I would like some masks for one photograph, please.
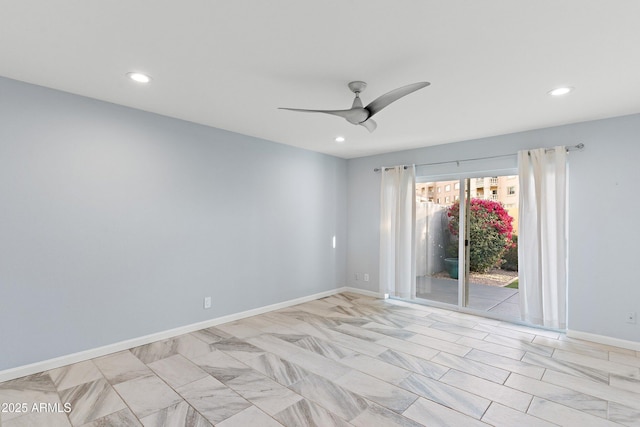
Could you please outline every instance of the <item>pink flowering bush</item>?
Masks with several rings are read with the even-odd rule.
[[[485,272],[491,268],[501,264],[503,253],[514,246],[512,238],[513,229],[512,225],[513,219],[507,212],[502,204],[495,201],[480,199],[471,199],[470,206],[470,270],[476,272]],[[448,208],[449,230],[453,236],[452,243],[457,248],[459,224],[460,203],[457,201]]]

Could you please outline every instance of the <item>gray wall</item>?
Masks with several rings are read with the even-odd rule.
[[[585,143],[585,151],[570,153],[569,231],[570,235],[569,270],[569,329],[627,340],[640,341],[640,324],[625,324],[625,314],[632,311],[640,313],[640,286],[636,269],[640,267],[637,245],[640,238],[640,203],[637,194],[640,177],[640,114],[531,131],[349,160],[348,165],[348,240],[347,285],[378,292],[380,174],[371,170],[382,165],[416,164],[514,153],[521,149]],[[460,164],[469,172],[493,167],[489,162]],[[370,273],[370,282],[356,281],[356,273]],[[445,173],[442,167],[434,167],[434,174]],[[505,160],[495,161],[497,169],[504,166]],[[448,164],[450,172],[456,172],[456,164]]]
[[[626,311],[640,312],[640,289],[635,272],[640,226],[635,217],[640,208],[637,197],[640,115],[616,118],[350,160],[340,159],[245,136],[0,78],[0,343],[0,370],[6,369],[348,285],[378,291],[379,205],[380,176],[371,170],[380,165],[433,162],[512,153],[524,148],[585,143],[585,151],[571,154],[570,206],[569,329],[640,342],[640,326],[623,322]],[[492,163],[461,165],[467,171],[492,169]],[[202,298],[211,294],[214,307],[202,310]],[[355,273],[370,273],[371,282],[355,281]],[[433,170],[440,175],[458,171],[450,166]],[[337,235],[338,249],[331,249],[331,237]],[[505,168],[505,161],[498,161],[494,169]]]
[[[6,369],[344,286],[346,266],[346,160],[5,79],[0,77],[0,344],[0,370]],[[213,296],[213,309],[203,310],[203,296]],[[337,235],[338,248],[332,249],[332,236]]]

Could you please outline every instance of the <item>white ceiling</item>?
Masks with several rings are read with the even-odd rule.
[[[7,77],[341,157],[348,158],[640,112],[640,1],[636,0],[274,0],[103,0],[0,0],[0,75]],[[365,80],[369,86],[362,96],[365,105],[379,95],[411,82],[428,81],[433,84],[394,103],[375,117],[379,127],[373,134],[338,117],[282,111],[276,108],[349,109],[353,97],[346,84],[353,80]],[[143,71],[154,77],[150,85],[142,86],[125,78],[128,71]],[[572,85],[576,91],[563,98],[551,98],[546,92],[560,85]],[[342,144],[333,141],[338,134],[347,138]]]

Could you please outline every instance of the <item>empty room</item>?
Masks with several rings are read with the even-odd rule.
[[[148,1],[9,0],[0,2],[0,426],[215,426],[228,427],[265,426],[640,426],[640,285],[630,268],[638,263],[639,213],[640,103],[640,2],[629,0],[450,0],[206,1],[160,2]]]

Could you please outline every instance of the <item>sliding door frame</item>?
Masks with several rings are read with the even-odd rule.
[[[421,298],[406,301],[442,308],[448,309],[480,316],[532,327],[538,327],[529,323],[503,315],[493,313],[468,307],[469,303],[469,283],[470,229],[469,225],[470,221],[471,185],[471,179],[482,178],[489,176],[509,176],[518,174],[517,168],[507,168],[496,170],[488,170],[459,174],[433,175],[416,175],[416,182],[433,182],[449,180],[459,180],[459,199],[461,204],[459,216],[460,229],[458,235],[459,240],[458,251],[459,263],[458,286],[458,301],[457,305]]]

